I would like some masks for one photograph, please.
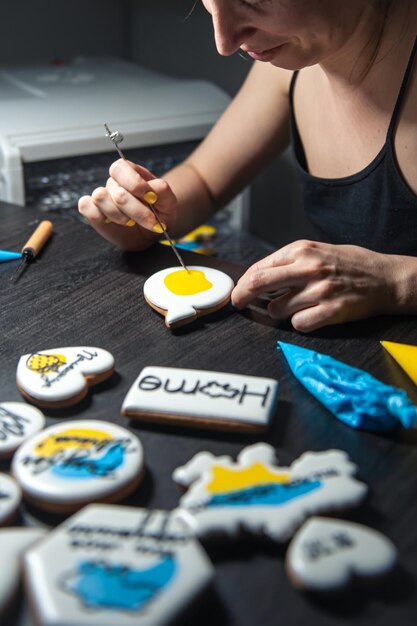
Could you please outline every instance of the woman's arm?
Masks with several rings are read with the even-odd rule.
[[[240,280],[232,293],[232,302],[241,310],[261,293],[280,292],[268,305],[268,311],[272,318],[279,320],[290,319],[295,329],[304,332],[310,332],[327,325],[338,324],[382,314],[417,314],[417,258],[377,253],[364,248],[348,245],[337,245],[301,240],[292,243],[275,252],[250,268]]]
[[[154,190],[158,197],[157,208],[161,220],[165,222],[170,233],[175,236],[182,234],[206,220],[214,211],[225,204],[247,185],[250,181],[274,155],[285,148],[289,140],[289,110],[288,93],[291,73],[269,65],[255,63],[240,91],[205,139],[183,164],[166,173],[162,179],[157,179],[145,168],[123,160],[116,161],[110,168],[110,177],[105,187],[98,188],[89,196],[82,197],[79,202],[79,210],[103,237],[125,249],[136,250],[150,246],[160,235],[151,231],[156,223],[149,209],[142,201],[145,191]],[[132,218],[137,224],[132,228],[126,228],[125,224]]]

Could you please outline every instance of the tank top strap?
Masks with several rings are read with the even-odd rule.
[[[290,102],[293,103],[294,94],[295,84],[299,71],[300,70],[295,70],[292,75],[290,83],[290,87],[289,92]]]
[[[414,63],[417,52],[417,37],[416,37],[407,65],[402,81],[395,105],[391,119],[388,129],[387,136],[387,140],[391,141],[401,110],[402,106],[408,87],[413,68]]]

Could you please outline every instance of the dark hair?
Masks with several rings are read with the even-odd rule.
[[[362,82],[369,72],[377,60],[387,23],[390,17],[390,13],[395,0],[378,0],[375,7],[376,23],[376,27],[375,32],[365,45],[359,54],[358,59],[366,54],[370,55],[368,63],[359,76],[359,81]],[[405,18],[403,28],[405,28],[407,20]],[[407,0],[400,0],[401,2],[405,2]],[[410,3],[408,3],[408,8],[410,7]],[[393,47],[397,44],[393,44]],[[399,38],[401,38],[401,33]]]

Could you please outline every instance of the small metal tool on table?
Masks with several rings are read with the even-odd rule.
[[[45,244],[53,232],[53,224],[47,220],[43,220],[37,227],[22,249],[22,260],[16,270],[12,275],[10,279],[14,283],[26,267],[29,263],[33,261]]]
[[[153,214],[158,223],[162,233],[185,271],[189,271],[185,264],[176,247],[159,217],[154,206],[158,199],[157,195],[154,191],[147,191],[144,195],[143,199]],[[104,126],[106,130],[106,135],[113,143],[120,157],[125,160],[125,157],[119,145],[124,139],[123,135],[117,130],[113,132],[109,129],[108,125],[105,122]],[[134,224],[133,220],[128,221]]]

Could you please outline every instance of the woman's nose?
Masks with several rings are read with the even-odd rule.
[[[221,7],[216,7],[212,13],[212,17],[216,47],[219,54],[223,56],[229,56],[233,54],[239,49],[241,45],[251,37],[256,30],[248,22],[238,11],[231,8],[229,2],[224,2]]]

